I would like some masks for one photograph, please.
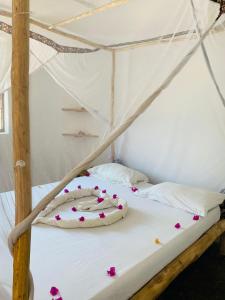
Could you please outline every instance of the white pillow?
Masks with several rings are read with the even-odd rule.
[[[141,190],[137,193],[137,196],[143,197],[148,199],[155,200],[173,207],[179,208],[186,211],[202,216],[206,216],[209,211],[214,208],[221,204],[225,200],[225,195],[220,193],[208,191],[203,189],[195,188],[187,186],[169,182],[159,184],[155,185],[147,189]]]
[[[113,182],[114,183],[118,183],[126,185],[133,185],[140,182],[148,182],[148,177],[142,173],[138,171],[129,168],[117,163],[106,163],[108,164],[103,164],[89,169],[88,172],[92,175],[101,179]]]

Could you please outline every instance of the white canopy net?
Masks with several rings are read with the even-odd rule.
[[[84,6],[76,1],[66,0],[67,4],[52,5],[52,1],[47,1],[31,1],[31,17],[35,20],[31,22],[30,57],[30,71],[31,77],[30,106],[32,176],[32,184],[36,185],[63,180],[60,185],[39,204],[39,211],[75,176],[83,169],[98,162],[119,160],[148,174],[153,182],[169,180],[220,190],[224,187],[225,175],[225,132],[224,103],[225,87],[223,83],[225,70],[223,59],[225,46],[225,19],[223,14],[216,22],[221,5],[209,0],[167,0],[93,1],[86,14]],[[8,101],[8,112],[11,108],[10,70],[11,66],[10,1],[0,1],[1,8],[0,54],[2,61],[0,72],[0,93],[4,93]],[[13,191],[13,177],[11,120],[8,116],[7,130],[0,136],[0,192]],[[71,11],[79,12],[79,8],[81,13],[71,19]],[[35,218],[37,211],[30,216],[29,222]],[[139,120],[124,132],[141,114]],[[77,113],[81,108],[87,112]],[[79,162],[79,166],[68,173]],[[85,44],[83,40],[92,40]],[[79,38],[75,41],[75,33]],[[17,232],[21,232],[21,226]]]

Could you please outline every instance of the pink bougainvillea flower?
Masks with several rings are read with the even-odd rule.
[[[123,208],[123,205],[121,204],[116,207],[120,210],[124,209]]]
[[[104,198],[100,197],[98,197],[97,200],[98,203],[100,203],[104,201]]]
[[[64,193],[69,193],[69,190],[68,189],[64,189]]]
[[[105,188],[103,191],[102,189],[102,193],[106,194],[105,193],[107,192]]]
[[[64,298],[60,297],[55,300],[64,300],[62,299]]]
[[[117,194],[114,194],[113,197],[113,199],[117,199],[118,198]]]
[[[177,229],[180,229],[181,228],[181,224],[179,223],[177,223],[173,226]]]
[[[60,221],[61,219],[60,215],[56,215],[55,218],[57,221]]]
[[[134,186],[132,187],[131,188],[132,192],[134,192],[138,191],[138,188]]]
[[[83,216],[82,215],[79,219],[80,222],[84,222],[85,221],[85,217]]]
[[[96,186],[95,185],[94,190],[99,190],[99,188],[100,187]]]
[[[51,287],[50,292],[50,293],[52,296],[56,296],[59,292],[58,288],[54,287]]]
[[[198,221],[200,218],[200,216],[198,215],[194,215],[193,218],[194,221]]]
[[[77,210],[77,208],[76,207],[72,207],[71,211],[72,210],[74,212],[78,211]]]
[[[85,174],[85,176],[89,177],[91,175],[89,171],[86,171]]]
[[[80,189],[81,189],[81,185],[78,185],[77,188]]]
[[[100,213],[99,212],[99,217],[102,219],[106,217],[104,213],[104,212]]]
[[[111,277],[117,276],[116,275],[116,268],[115,267],[111,267],[107,270],[107,274]]]

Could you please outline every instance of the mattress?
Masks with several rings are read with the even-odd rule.
[[[31,267],[35,284],[35,300],[51,299],[49,291],[52,286],[56,286],[60,291],[63,300],[71,300],[75,299],[84,300],[90,299],[99,300],[124,300],[130,297],[164,267],[195,241],[214,224],[220,219],[220,207],[214,209],[205,217],[196,222],[190,213],[161,204],[157,202],[135,196],[129,187],[102,181],[93,177],[80,177],[72,181],[67,187],[70,191],[79,185],[91,188],[96,185],[110,193],[115,193],[127,200],[129,207],[127,217],[112,225],[95,228],[62,229],[39,224],[32,227],[31,262]],[[13,193],[8,193],[0,194],[0,216],[1,220],[0,241],[0,270],[6,270],[0,273],[0,293],[1,299],[10,300],[10,294],[12,271],[12,260],[9,255],[6,244],[6,238],[13,220],[14,210]],[[33,188],[33,205],[37,204],[40,199],[57,184],[53,183]],[[107,269],[115,265],[117,273],[116,277],[107,277]],[[182,228],[178,230],[173,226],[179,222]],[[161,241],[160,245],[155,243],[156,237]]]

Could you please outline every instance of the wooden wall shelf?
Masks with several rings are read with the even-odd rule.
[[[100,136],[89,133],[86,133],[82,131],[78,131],[80,132],[70,133],[64,133],[61,135],[65,136],[69,136],[78,138],[89,137],[93,138],[97,138]]]
[[[62,108],[62,111],[75,112],[86,112],[88,111],[84,108],[82,107],[80,108]]]

